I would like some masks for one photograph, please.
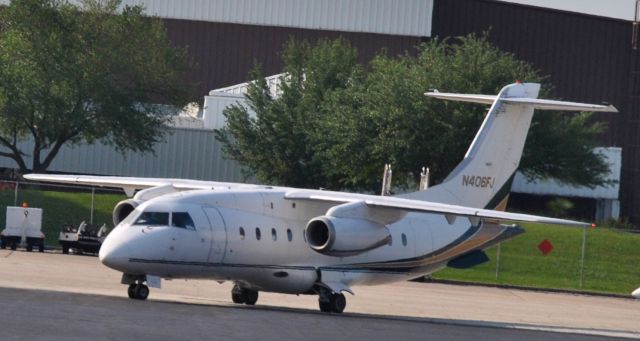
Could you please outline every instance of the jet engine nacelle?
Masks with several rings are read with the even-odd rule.
[[[346,218],[327,216],[322,216],[311,219],[308,223],[305,230],[305,237],[312,249],[322,254],[334,256],[347,256],[359,254],[379,247],[388,243],[391,238],[390,234],[387,228],[383,225],[369,220],[356,218]]]
[[[115,227],[130,214],[134,211],[136,207],[140,205],[143,202],[136,200],[132,199],[128,199],[119,202],[115,207],[113,211],[112,218]]]

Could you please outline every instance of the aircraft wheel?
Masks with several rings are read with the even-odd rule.
[[[248,305],[255,305],[258,299],[258,291],[249,289],[244,289],[244,303]]]
[[[130,299],[134,299],[136,298],[135,296],[136,284],[130,284],[127,291],[128,295],[128,296]]]
[[[342,313],[344,310],[346,306],[346,299],[344,295],[340,293],[334,293],[330,296],[330,300],[329,304],[332,312],[338,313]]]
[[[319,307],[321,312],[331,312],[331,303],[329,302],[324,302],[320,300],[319,301]]]
[[[146,300],[149,294],[149,289],[146,285],[142,284],[138,284],[135,288],[135,298],[141,300]]]
[[[33,245],[30,243],[28,243],[26,247],[26,251],[28,252],[32,252],[33,250]]]
[[[232,301],[237,304],[241,304],[245,303],[244,294],[244,290],[241,288],[236,284],[233,288],[232,291]]]
[[[38,251],[41,253],[45,252],[44,251],[44,244],[40,244],[38,247]]]
[[[0,249],[6,249],[7,245],[6,241],[2,239],[1,241],[0,239]]]
[[[12,251],[15,251],[17,248],[17,244],[16,242],[12,242],[10,247]]]

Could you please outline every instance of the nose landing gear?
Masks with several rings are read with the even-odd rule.
[[[122,284],[129,284],[127,292],[129,299],[146,300],[150,292],[148,286],[144,284],[147,280],[145,275],[135,275],[123,274],[121,281]]]
[[[145,300],[146,300],[149,294],[149,289],[147,285],[143,284],[130,284],[128,288],[128,297],[132,299]]]

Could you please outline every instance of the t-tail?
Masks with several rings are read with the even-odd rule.
[[[498,209],[505,205],[513,177],[518,167],[533,114],[534,109],[552,110],[617,112],[616,108],[610,105],[600,105],[537,99],[540,85],[533,83],[516,83],[505,86],[497,95],[477,95],[431,92],[424,94],[430,97],[442,99],[492,105],[464,158],[442,183],[426,190],[401,195],[406,198],[481,208]]]

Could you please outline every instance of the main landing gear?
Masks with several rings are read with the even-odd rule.
[[[346,298],[342,293],[338,293],[332,292],[324,288],[320,288],[319,293],[319,307],[321,312],[325,312],[342,313],[346,306]]]
[[[258,299],[258,291],[246,288],[241,287],[237,284],[235,284],[232,290],[232,301],[237,304],[255,305]]]

